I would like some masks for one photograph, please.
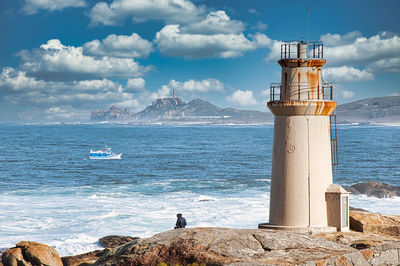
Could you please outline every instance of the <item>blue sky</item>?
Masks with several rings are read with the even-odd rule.
[[[110,0],[106,1],[82,0],[2,0],[0,4],[1,37],[0,62],[0,122],[88,121],[92,109],[108,109],[112,104],[138,112],[157,98],[171,95],[173,88],[184,101],[200,98],[219,106],[266,111],[270,83],[280,81],[279,50],[281,41],[298,40],[306,37],[306,6],[310,8],[310,40],[320,40],[324,42],[327,62],[324,73],[324,79],[335,83],[337,100],[342,103],[370,97],[400,95],[400,0],[323,1],[213,0]]]

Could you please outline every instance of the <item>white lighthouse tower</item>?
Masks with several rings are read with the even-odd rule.
[[[258,228],[305,231],[347,231],[349,227],[348,212],[348,192],[339,186],[332,184],[332,151],[332,141],[330,117],[333,113],[337,105],[333,98],[333,85],[322,81],[322,68],[326,61],[323,57],[323,42],[306,43],[302,41],[285,43],[281,44],[281,58],[278,62],[282,68],[281,82],[271,84],[269,108],[275,117],[274,124],[274,131],[270,199],[269,223],[260,224]]]

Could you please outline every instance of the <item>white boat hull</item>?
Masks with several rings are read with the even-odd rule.
[[[96,160],[104,160],[117,159],[121,159],[122,153],[118,154],[116,154],[108,156],[89,156],[89,159]]]

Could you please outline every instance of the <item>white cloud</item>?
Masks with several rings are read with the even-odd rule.
[[[119,58],[104,56],[99,58],[83,55],[83,47],[65,46],[57,39],[53,39],[42,45],[38,48],[30,51],[24,50],[19,53],[22,63],[23,69],[32,75],[47,80],[61,80],[84,79],[89,79],[101,77],[134,77],[141,76],[152,68],[141,66],[131,58]]]
[[[251,90],[241,91],[243,90],[237,90],[231,95],[226,97],[227,101],[232,103],[237,104],[243,107],[256,106],[258,105],[258,103],[256,99],[254,98],[253,93]]]
[[[45,82],[36,79],[31,77],[27,76],[25,72],[16,70],[10,67],[5,67],[2,71],[0,78],[0,90],[6,91],[20,91],[40,89],[45,87]]]
[[[84,44],[83,47],[83,54],[88,55],[106,56],[125,57],[132,57],[136,58],[141,57],[147,57],[149,53],[153,51],[153,47],[152,43],[146,40],[141,38],[137,33],[133,33],[129,36],[125,35],[118,35],[112,34],[107,37],[101,41],[97,40],[93,40]]]
[[[264,61],[268,63],[272,62],[276,63],[275,62],[280,59],[281,55],[281,46],[283,42],[274,40],[271,40],[271,42],[269,46],[268,47],[270,50]],[[279,75],[280,77],[280,72]]]
[[[168,23],[184,23],[198,19],[200,14],[204,13],[204,8],[195,6],[193,3],[187,0],[115,0],[109,4],[105,2],[98,2],[91,10],[89,14],[92,25],[104,24],[105,25],[115,25],[128,17],[132,17],[133,21],[140,22],[153,19],[158,20],[162,20]]]
[[[85,7],[86,5],[86,0],[25,0],[25,3],[23,7],[23,11],[28,14],[32,14],[36,13],[40,9],[52,11],[59,10],[70,7]]]
[[[140,22],[150,20],[161,20],[168,24],[156,34],[154,43],[158,45],[159,51],[166,56],[172,56],[190,58],[202,58],[213,57],[228,58],[242,56],[244,52],[271,45],[271,41],[266,35],[259,33],[245,37],[243,33],[245,27],[244,23],[238,20],[233,20],[228,16],[224,10],[211,11],[207,14],[204,6],[197,6],[188,0],[114,0],[109,4],[105,2],[100,2],[95,5],[90,12],[91,24],[117,25],[128,17],[132,18],[134,22]],[[103,47],[106,43],[95,40],[85,46],[87,54],[97,54],[104,55],[108,54]],[[266,29],[267,25],[259,22],[253,29]],[[129,55],[129,52],[123,52],[122,55],[119,53],[110,53],[115,56],[122,56]]]
[[[354,97],[355,93],[352,91],[347,90],[343,89],[341,90],[339,90],[339,91],[344,99],[346,99]]]
[[[167,25],[160,31],[156,35],[155,41],[161,53],[167,56],[180,56],[188,58],[199,58],[216,57],[225,58],[242,56],[244,52],[269,45],[271,41],[266,35],[259,33],[251,36],[251,40],[247,39],[243,34],[222,34],[206,35],[182,33],[179,25]]]
[[[325,49],[324,54],[327,60],[327,64],[332,65],[357,65],[364,66],[379,60],[396,58],[400,58],[400,38],[398,34],[394,34],[387,32],[383,32],[369,38],[361,37],[357,37],[353,42],[349,43],[348,41],[344,42],[346,44],[340,44],[344,41],[329,41],[333,44],[337,43],[340,45],[331,47],[327,46]]]
[[[366,69],[369,71],[374,72],[400,72],[400,57],[396,58],[394,58],[378,60],[367,65]]]
[[[72,81],[48,81],[38,80],[33,77],[29,77],[27,73],[7,67],[3,69],[0,75],[0,92],[5,94],[2,104],[6,104],[18,109],[21,114],[21,118],[28,118],[29,112],[34,113],[40,118],[44,112],[46,114],[46,118],[51,120],[56,119],[70,119],[87,120],[91,109],[112,105],[114,104],[118,106],[129,107],[134,109],[138,108],[139,104],[138,100],[130,93],[125,91],[121,84],[107,79]],[[31,119],[36,119],[32,116]]]
[[[256,9],[252,8],[248,9],[248,12],[255,15],[258,15],[259,13]]]
[[[158,99],[168,97],[170,97],[170,93],[171,89],[166,85],[164,85],[156,92],[151,93],[149,97],[152,101]],[[142,98],[147,98],[147,94],[142,94]]]
[[[269,99],[270,97],[270,89],[265,89],[267,90],[262,90],[261,92],[261,96],[264,98]]]
[[[187,81],[182,83],[182,82],[171,80],[167,86],[171,89],[174,89],[179,92],[193,92],[198,93],[219,92],[223,92],[224,90],[224,84],[218,80],[214,79],[209,79],[201,80],[197,81],[191,79]]]
[[[211,35],[220,33],[224,34],[237,33],[244,31],[244,24],[240,21],[235,20],[231,20],[229,16],[224,11],[220,10],[218,11],[213,11],[208,14],[205,19],[201,21],[187,25],[182,28],[182,31],[186,33]]]
[[[356,68],[352,67],[344,66],[340,66],[342,67],[338,67],[326,68],[323,70],[324,78],[329,81],[338,82],[348,82],[365,81],[372,80],[374,79],[374,75],[366,70],[360,70]]]
[[[127,82],[126,86],[126,90],[135,92],[142,91],[145,89],[145,80],[142,78],[134,78],[132,79],[128,79]]]
[[[343,45],[354,43],[357,39],[362,37],[362,36],[361,32],[357,31],[353,31],[344,35],[334,34],[328,33],[320,37],[320,40],[322,40],[325,46],[330,47],[338,46]]]
[[[398,92],[394,93],[393,93],[388,96],[400,96],[400,93],[396,93]]]
[[[262,31],[266,30],[268,26],[260,21],[258,21],[256,25],[251,27],[251,29],[254,29]]]
[[[354,31],[343,35],[329,33],[321,36],[324,43],[324,57],[326,58],[328,67],[347,67],[350,71],[345,79],[346,81],[369,80],[373,78],[372,74],[376,72],[400,72],[400,38],[399,34],[387,32],[382,32],[369,38],[363,37],[359,31]],[[275,61],[280,58],[281,41],[271,40],[269,47],[270,51],[265,60],[267,62]],[[354,67],[365,68],[365,70],[358,70]],[[331,69],[327,74],[333,74]],[[341,76],[345,76],[343,73]]]

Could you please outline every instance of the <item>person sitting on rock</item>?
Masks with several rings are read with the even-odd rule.
[[[180,214],[177,214],[177,219],[175,229],[180,228],[185,228],[185,227],[187,223],[186,224],[186,220],[183,216],[182,218],[182,214],[178,213]]]

